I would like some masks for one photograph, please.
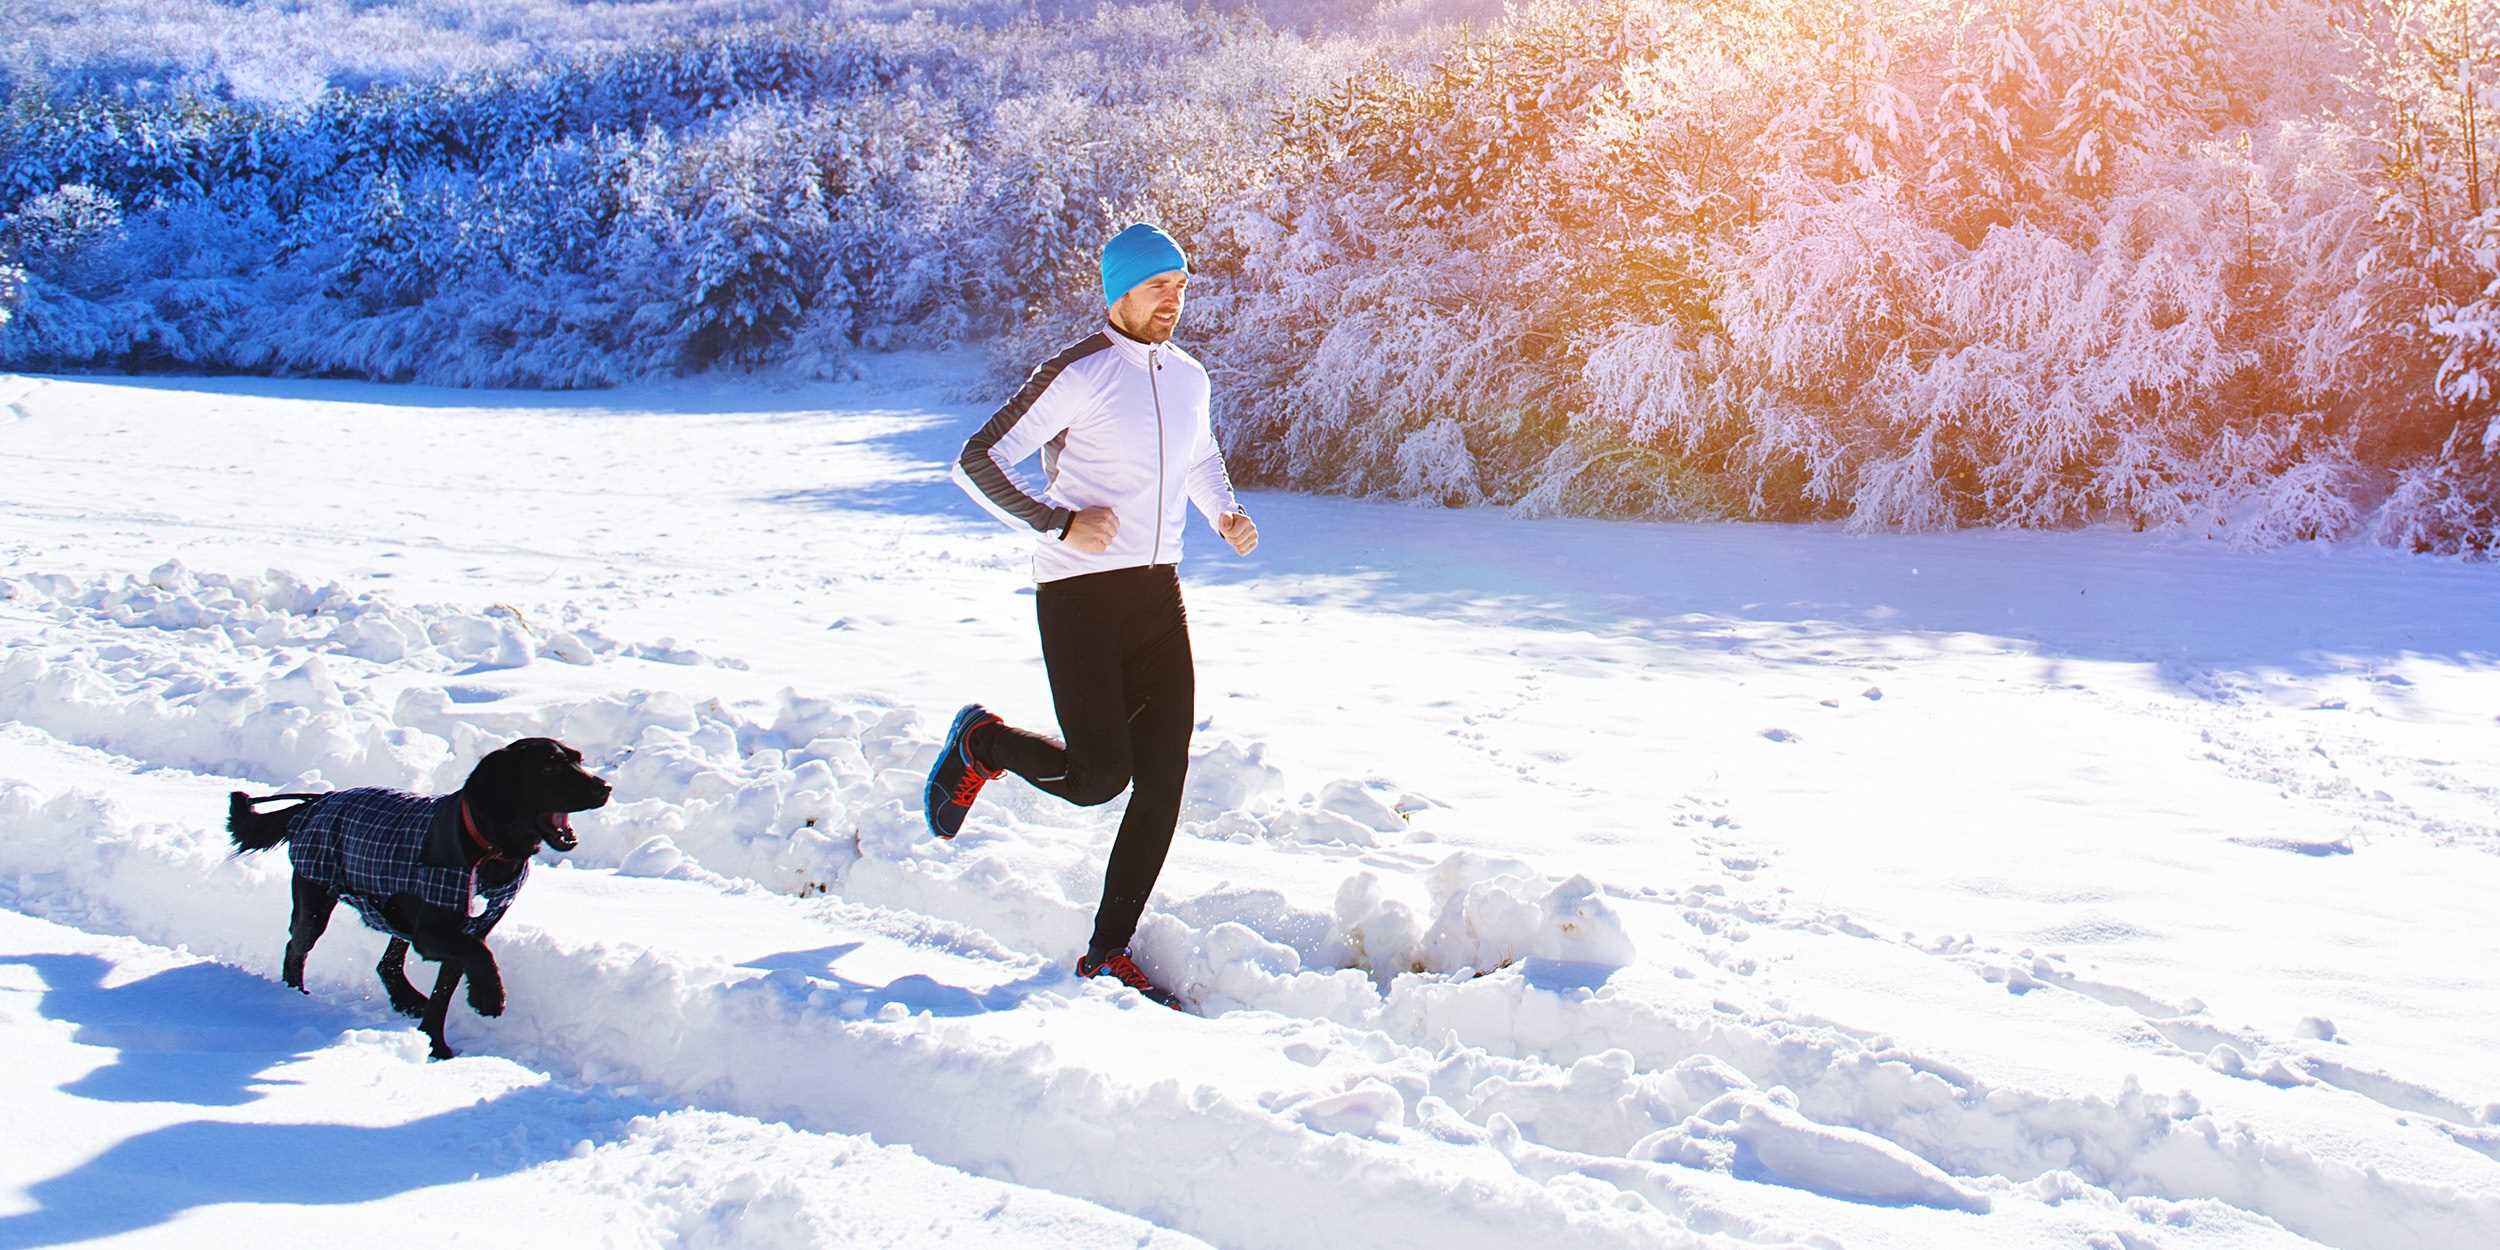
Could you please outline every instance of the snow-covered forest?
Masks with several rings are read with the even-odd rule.
[[[2500,176],[2485,158],[2500,80],[2500,3],[2493,0],[1734,0],[1538,0],[1509,7],[981,3],[796,6],[741,0],[642,5],[211,4],[62,6],[1,38],[0,366],[330,374],[459,384],[582,387],[722,367],[843,376],[860,352],[954,340],[984,343],[1011,372],[1085,320],[1093,248],[1123,220],[1156,218],[1193,244],[1202,278],[1187,336],[1215,370],[1235,472],[1267,484],[1554,513],[1833,520],[1889,529],[2118,523],[2259,544],[2359,537],[2417,551],[2488,553],[2500,538]]]

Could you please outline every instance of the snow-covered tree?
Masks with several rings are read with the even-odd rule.
[[[2040,9],[2044,45],[2052,66],[2052,85],[2058,89],[2055,124],[2046,137],[2054,169],[2078,195],[2091,199],[2108,193],[2116,182],[2118,164],[2150,142],[2169,114],[2156,76],[2144,0],[2088,0],[2080,4],[2049,4]]]
[[[2490,140],[2499,0],[1524,0],[1463,31],[1436,28],[1414,4],[1369,21],[1275,0],[1286,30],[1227,6],[963,3],[908,18],[686,23],[528,3],[501,19],[547,42],[521,57],[446,32],[439,49],[272,58],[307,46],[291,18],[232,68],[114,18],[49,25],[12,56],[0,119],[0,256],[17,268],[0,363],[343,372],[464,384],[601,385],[682,369],[757,368],[840,375],[854,352],[942,337],[990,344],[1012,370],[1099,316],[1093,250],[1127,220],[1157,219],[1190,242],[1197,262],[1190,344],[1224,376],[1220,429],[1244,478],[1531,512],[1833,518],[1868,527],[2122,523],[2267,543],[2360,534],[2435,551],[2488,551],[2500,481],[2500,213]],[[197,5],[164,20],[192,32],[224,20]],[[106,65],[114,40],[149,50]]]
[[[0,219],[0,255],[13,257],[18,264],[58,278],[100,248],[109,247],[123,229],[123,211],[111,196],[85,184],[70,184],[26,200],[16,211]]]

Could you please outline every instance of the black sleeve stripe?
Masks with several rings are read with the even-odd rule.
[[[1026,382],[967,441],[959,456],[959,465],[972,482],[996,506],[1039,531],[1058,531],[1066,526],[1070,514],[1027,493],[1001,467],[991,453],[997,442],[1009,432],[1068,365],[1111,347],[1107,335],[1098,332],[1062,351],[1035,369]]]

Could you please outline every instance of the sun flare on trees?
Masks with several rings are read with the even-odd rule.
[[[1226,417],[1253,480],[1540,512],[1841,520],[1865,528],[2113,524],[2264,544],[2358,536],[2409,549],[2482,552],[2500,540],[2500,173],[2492,156],[2496,0],[1534,0],[1509,6],[1393,3],[1371,10],[1262,0],[1256,12],[1174,11],[1176,38],[1141,41],[1123,19],[733,24],[687,37],[588,40],[558,10],[516,9],[563,48],[531,61],[457,33],[376,35],[353,59],[305,36],[288,46],[322,91],[254,96],[274,78],[204,59],[180,19],[140,25],[116,8],[44,33],[15,64],[0,165],[0,366],[146,365],[344,373],[453,383],[588,386],[718,367],[843,375],[855,353],[935,338],[975,338],[1020,361],[1082,318],[1090,251],[1124,222],[1151,217],[1193,241],[1202,264],[1189,329],[1267,399]]]

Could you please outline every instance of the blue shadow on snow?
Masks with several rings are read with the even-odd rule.
[[[254,1123],[193,1119],[137,1134],[26,1190],[36,1209],[0,1218],[0,1250],[72,1244],[154,1228],[195,1207],[236,1202],[312,1205],[359,1203],[431,1186],[514,1172],[566,1156],[580,1139],[612,1139],[632,1106],[539,1085],[403,1124]],[[230,966],[197,962],[110,987],[102,983],[113,965],[91,954],[14,955],[0,962],[30,967],[44,980],[38,1014],[76,1026],[73,1041],[116,1050],[114,1061],[60,1088],[67,1094],[100,1101],[178,1104],[209,1110],[246,1104],[291,1081],[260,1075],[374,1022]]]
[[[1066,970],[1046,965],[1015,981],[980,991],[952,985],[921,974],[909,974],[882,985],[872,985],[837,974],[831,966],[863,944],[853,942],[812,949],[783,952],[747,961],[737,966],[775,974],[800,976],[838,994],[863,999],[865,1014],[872,1014],[891,1002],[913,1013],[925,1012],[942,1017],[968,1016],[1015,1009],[1034,993],[1066,979]]]

